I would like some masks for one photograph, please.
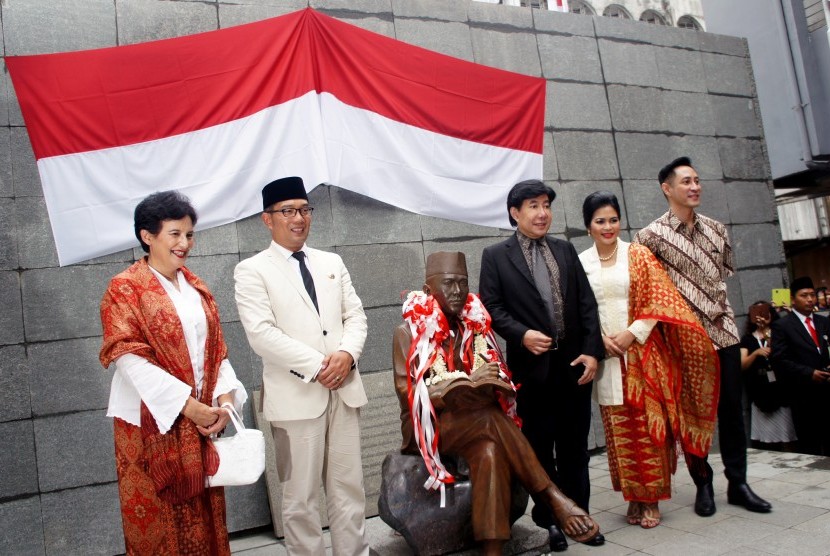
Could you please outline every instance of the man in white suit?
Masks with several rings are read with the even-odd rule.
[[[356,364],[363,348],[367,332],[367,320],[344,263],[338,255],[310,248],[305,244],[313,215],[301,177],[287,177],[271,182],[263,188],[263,222],[270,231],[273,240],[267,249],[239,263],[235,270],[235,296],[241,321],[252,348],[263,360],[264,417],[271,422],[276,448],[278,473],[283,486],[283,519],[288,554],[323,556],[325,552],[317,500],[321,484],[325,488],[333,554],[346,556],[369,555],[365,532],[365,508],[359,428],[359,408],[368,402]]]

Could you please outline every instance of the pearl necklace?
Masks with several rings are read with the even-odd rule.
[[[603,262],[606,262],[612,259],[616,254],[618,249],[619,243],[620,242],[617,242],[611,254],[606,257],[599,256],[599,252],[598,254],[599,260]]]

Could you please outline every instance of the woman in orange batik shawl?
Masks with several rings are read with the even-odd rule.
[[[595,395],[600,405],[605,432],[612,485],[629,502],[628,523],[651,529],[660,523],[658,501],[671,498],[671,476],[676,470],[676,444],[685,452],[702,456],[708,453],[715,425],[719,387],[719,370],[716,352],[708,336],[657,260],[647,248],[619,240],[620,210],[618,201],[612,193],[599,191],[588,196],[583,205],[583,218],[594,245],[579,255],[597,299],[607,358],[601,363],[595,384]]]

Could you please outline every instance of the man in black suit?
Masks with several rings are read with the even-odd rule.
[[[480,298],[491,315],[493,328],[507,343],[507,363],[519,388],[517,399],[518,412],[523,421],[522,428],[543,467],[554,482],[582,508],[588,508],[590,491],[588,468],[587,437],[591,419],[591,383],[596,372],[598,359],[604,357],[596,300],[574,248],[570,243],[546,236],[552,219],[550,206],[556,192],[539,180],[528,180],[516,184],[508,194],[507,205],[510,223],[518,228],[516,234],[505,241],[485,249],[482,256],[480,280]],[[535,523],[549,531],[551,551],[561,551],[568,547],[548,508],[536,504],[532,514]],[[600,535],[589,544],[600,545],[605,539]]]
[[[794,279],[790,287],[792,313],[772,323],[772,359],[775,366],[792,386],[796,402],[791,407],[800,452],[817,455],[830,456],[830,373],[827,369],[830,359],[828,352],[828,338],[830,334],[830,319],[812,313],[816,302],[816,295],[812,280],[808,277]]]

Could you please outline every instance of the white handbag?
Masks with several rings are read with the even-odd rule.
[[[236,429],[235,436],[215,439],[213,442],[219,456],[219,467],[217,473],[207,477],[208,487],[229,486],[237,486],[251,484],[257,481],[264,471],[265,465],[265,447],[263,433],[257,429],[249,429],[245,428],[239,415],[231,405],[227,404],[222,407],[227,410]]]

